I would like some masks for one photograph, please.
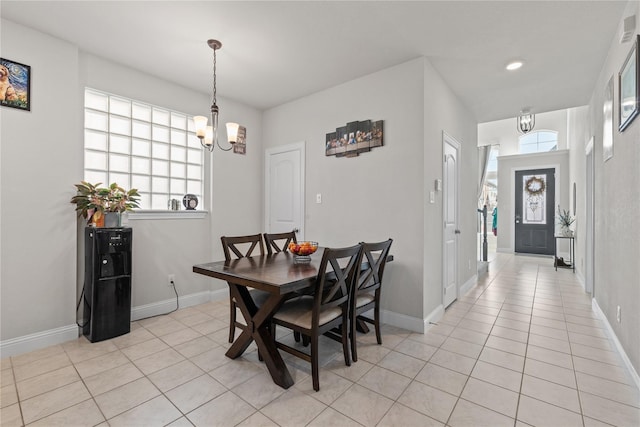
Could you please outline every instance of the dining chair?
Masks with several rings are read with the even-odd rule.
[[[265,245],[267,248],[268,254],[271,255],[274,253],[284,252],[288,252],[288,247],[291,242],[297,243],[296,232],[291,230],[291,232],[277,233],[263,233]],[[301,338],[300,334],[298,332],[294,332],[294,338],[296,342],[300,342]]]
[[[357,284],[352,289],[350,313],[350,329],[351,353],[353,361],[357,362],[356,330],[357,322],[362,321],[373,324],[375,328],[377,343],[382,344],[380,325],[380,299],[383,275],[387,259],[393,240],[389,239],[385,241],[376,243],[362,243],[362,264],[367,266],[360,273]],[[373,308],[374,319],[362,315]]]
[[[238,236],[222,236],[221,240],[226,262],[235,258],[237,259],[254,255],[264,255],[264,247],[261,234]],[[229,343],[233,343],[235,335],[235,326],[243,329],[247,326],[237,321],[237,305],[235,299],[230,296],[230,316]],[[253,299],[257,306],[268,298],[269,293],[257,290],[252,290],[251,292]]]
[[[287,252],[289,243],[293,242],[297,244],[297,240],[295,230],[290,232],[278,233],[263,233],[264,241],[269,255],[280,252]]]
[[[331,338],[342,342],[345,364],[349,367],[351,362],[349,353],[348,334],[349,299],[351,291],[357,280],[361,262],[362,244],[350,247],[342,248],[325,248],[323,254],[315,281],[313,295],[302,295],[286,302],[274,315],[272,319],[272,331],[275,340],[275,324],[298,332],[307,337],[310,343],[310,353],[308,354],[276,340],[277,348],[311,363],[313,386],[315,391],[319,391],[319,337],[335,328],[340,327],[340,336],[332,334],[326,334]]]

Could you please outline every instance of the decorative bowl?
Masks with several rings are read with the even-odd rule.
[[[294,261],[298,263],[307,263],[311,261],[310,255],[316,252],[318,248],[318,243],[313,241],[302,241],[296,243],[292,242],[288,245],[288,249],[294,256]]]

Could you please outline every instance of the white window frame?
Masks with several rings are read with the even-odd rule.
[[[142,208],[129,213],[129,219],[200,218],[206,216],[205,203],[205,155],[196,136],[192,116],[176,111],[87,87],[85,91],[84,108],[84,178],[91,183],[100,182],[105,186],[115,181],[126,189],[138,188],[142,198]],[[169,199],[178,199],[181,205],[184,194],[195,194],[199,200],[197,210],[168,210]]]
[[[541,130],[533,131],[524,135],[519,136],[518,141],[518,152],[521,154],[529,154],[545,152],[558,151],[558,132],[553,130],[547,130],[543,129]],[[555,148],[550,150],[544,151],[540,151],[540,144],[542,143],[551,142],[549,141],[540,141],[539,137],[541,133],[551,133],[555,134]],[[522,151],[522,142],[524,138],[529,138],[534,135],[536,135],[536,142],[535,146],[537,151],[530,152],[526,152],[526,153]],[[534,144],[525,144],[527,145],[534,146]]]

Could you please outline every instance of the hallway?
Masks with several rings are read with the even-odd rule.
[[[284,357],[296,382],[288,391],[275,386],[253,350],[234,361],[223,356],[227,344],[228,300],[182,309],[170,315],[133,322],[131,334],[91,345],[83,337],[70,342],[2,360],[2,392],[0,420],[1,426],[28,425],[195,426],[230,425],[255,426],[528,426],[640,426],[640,395],[591,307],[591,302],[570,270],[555,271],[549,258],[496,254],[489,271],[469,293],[453,303],[440,322],[423,335],[385,325],[382,346],[376,345],[374,333],[359,337],[359,361],[345,368],[339,343],[322,340],[320,391],[315,393],[311,386],[309,365],[299,359]]]

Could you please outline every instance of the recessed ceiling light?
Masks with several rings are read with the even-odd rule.
[[[524,63],[522,62],[524,61],[517,60],[515,61],[513,61],[507,64],[506,69],[510,71],[516,70],[522,67]]]

